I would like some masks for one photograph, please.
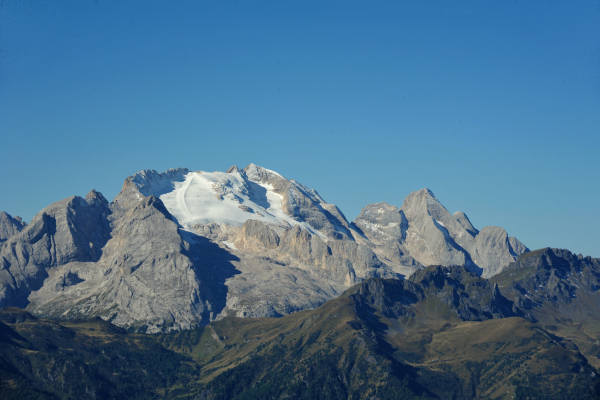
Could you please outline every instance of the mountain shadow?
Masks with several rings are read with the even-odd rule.
[[[238,257],[220,247],[208,238],[198,235],[188,231],[180,230],[180,234],[182,238],[187,246],[182,251],[193,263],[194,269],[197,279],[200,284],[201,293],[206,293],[204,300],[210,303],[210,309],[206,308],[203,312],[203,321],[208,321],[212,320],[225,308],[227,296],[228,288],[225,284],[226,280],[236,275],[241,273],[232,263],[232,261],[239,261]]]

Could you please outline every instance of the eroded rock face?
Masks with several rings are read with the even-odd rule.
[[[409,194],[401,208],[384,203],[378,203],[365,207],[354,223],[369,239],[378,254],[397,261],[415,259],[415,265],[462,265],[487,277],[495,275],[520,255],[529,250],[515,238],[509,237],[504,229],[499,227],[485,227],[479,232],[462,211],[451,215],[428,188]]]
[[[285,179],[273,172],[252,165],[243,170],[233,169],[226,175],[200,177],[211,182],[210,207],[218,207],[221,201],[248,208],[241,211],[251,217],[263,214],[270,223],[249,219],[241,225],[227,223],[230,219],[192,225],[175,217],[196,206],[193,202],[199,196],[197,187],[191,202],[187,188],[176,193],[174,201],[171,192],[181,184],[192,183],[185,169],[170,170],[163,174],[145,171],[126,179],[121,192],[110,205],[107,213],[110,235],[97,259],[91,261],[84,257],[75,257],[43,269],[45,274],[41,287],[30,290],[28,309],[35,314],[63,318],[86,318],[98,316],[119,325],[149,332],[188,328],[226,315],[249,316],[275,316],[320,305],[360,279],[375,274],[383,266],[368,247],[354,242],[344,217],[319,197],[317,193]],[[287,209],[304,216],[312,223],[298,217],[277,218]],[[172,214],[161,198],[166,195],[167,204],[179,207]],[[248,178],[245,171],[249,171],[255,181]]]
[[[26,225],[20,217],[14,217],[3,211],[0,214],[0,243],[6,241],[7,239],[21,231]]]
[[[146,170],[127,178],[120,193],[110,204],[99,193],[92,191],[84,198],[72,197],[47,207],[19,232],[6,234],[7,240],[0,245],[0,306],[26,306],[33,314],[71,319],[99,317],[124,327],[150,332],[186,329],[228,315],[244,317],[278,316],[318,306],[358,282],[371,277],[394,278],[407,277],[427,264],[462,265],[493,274],[527,248],[500,228],[485,228],[479,233],[463,213],[450,215],[428,189],[411,194],[400,208],[384,203],[368,205],[351,225],[335,205],[325,202],[316,191],[267,169],[251,164],[243,169],[232,167],[226,172],[208,172],[173,169],[162,173]],[[19,227],[13,223],[4,222],[3,233]]]
[[[33,313],[67,318],[100,317],[121,326],[138,328],[147,332],[163,330],[188,328],[210,320],[212,308],[218,302],[215,295],[213,299],[208,290],[203,290],[198,267],[186,252],[198,250],[200,246],[191,239],[187,242],[181,237],[178,227],[157,197],[150,196],[140,200],[126,209],[121,208],[119,217],[112,220],[112,237],[106,244],[101,258],[94,263],[72,262],[50,270],[49,275],[41,289],[31,294],[29,308]],[[69,276],[77,278],[74,284],[64,284]]]
[[[92,191],[85,199],[75,196],[53,204],[43,210],[19,233],[11,236],[0,248],[0,258],[2,265],[0,272],[0,306],[14,305],[22,307],[27,304],[27,297],[31,291],[39,289],[47,275],[47,269],[73,261],[97,261],[110,234],[108,219],[110,211],[106,200],[99,192]]]
[[[521,254],[525,253],[528,249],[514,237],[509,237],[505,229],[493,226],[487,226],[480,231],[475,238],[475,244],[472,249],[471,253],[474,261],[483,268],[483,277],[489,277],[494,276],[500,272],[517,258]]]

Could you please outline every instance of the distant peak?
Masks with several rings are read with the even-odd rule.
[[[226,171],[226,173],[228,173],[241,172],[238,166],[234,164],[235,165],[230,166]]]
[[[156,170],[152,169],[144,169],[140,170],[133,174],[133,178],[148,178],[158,176],[169,176],[176,175],[189,172],[189,169],[180,167],[181,168],[170,168],[165,171],[161,173]]]
[[[4,241],[9,237],[15,234],[23,229],[26,225],[20,217],[13,217],[9,214],[3,211],[0,211],[0,243]]]
[[[4,211],[0,211],[0,220],[16,221],[18,223],[24,225],[24,223],[23,219],[19,216],[13,216],[10,214]]]
[[[249,179],[259,181],[267,180],[273,176],[285,179],[282,175],[277,172],[257,165],[253,163],[249,163],[243,170],[245,172]]]
[[[400,210],[399,208],[386,202],[378,202],[376,203],[368,204],[361,210],[360,217],[368,214],[381,214],[391,212],[395,212]]]
[[[404,201],[403,208],[412,207],[416,206],[419,204],[421,205],[417,208],[420,208],[426,207],[431,204],[439,204],[439,202],[432,191],[428,188],[423,188],[409,194]]]
[[[434,193],[428,188],[423,188],[413,193],[416,195],[419,196],[426,196],[431,197],[436,199],[436,197]]]
[[[97,199],[102,201],[106,201],[105,197],[99,192],[94,189],[92,189],[86,196],[86,200],[93,200]]]
[[[379,202],[370,204],[365,207],[374,208],[384,209],[389,210],[394,210],[399,208],[395,206],[390,204],[390,203],[383,201],[384,202]]]

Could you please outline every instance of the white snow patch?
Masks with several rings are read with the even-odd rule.
[[[259,182],[253,182],[265,188],[264,198],[259,194],[253,192],[248,183],[237,170],[230,173],[222,172],[205,172],[200,171],[187,173],[182,181],[174,181],[172,190],[159,196],[166,208],[186,230],[192,230],[193,226],[199,224],[215,223],[233,226],[240,226],[249,219],[253,219],[287,228],[298,224],[313,234],[324,235],[313,228],[306,222],[298,221],[284,212],[282,204],[282,195],[274,191],[272,185]]]
[[[233,250],[237,250],[237,247],[232,242],[228,241],[223,241],[222,243],[226,245],[229,248]]]

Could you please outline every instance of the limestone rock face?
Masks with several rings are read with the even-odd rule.
[[[47,269],[73,261],[96,261],[100,255],[103,247],[109,236],[109,225],[107,217],[109,213],[108,203],[101,194],[93,191],[84,198],[75,196],[53,204],[43,210],[20,232],[10,237],[0,248],[0,258],[2,265],[0,272],[0,306],[24,306],[27,302],[27,297],[32,290],[37,290],[47,276]]]
[[[371,276],[396,276],[376,256],[369,247],[355,242],[349,224],[336,207],[327,203],[314,191],[271,171],[251,164],[243,170],[234,167],[227,173],[191,173],[185,169],[173,169],[161,174],[154,171],[144,171],[127,178],[119,195],[109,205],[98,192],[91,192],[85,199],[73,198],[53,205],[40,214],[27,229],[35,245],[46,244],[44,256],[30,261],[31,276],[17,276],[13,285],[22,291],[11,295],[10,272],[27,261],[9,261],[10,265],[1,272],[8,274],[3,282],[8,305],[26,305],[32,313],[59,318],[80,318],[101,317],[118,325],[147,332],[184,329],[227,315],[248,316],[275,316],[320,305],[359,280]],[[54,220],[64,214],[79,216],[59,225],[60,239],[46,238],[53,233]],[[101,208],[97,216],[86,215],[79,209],[84,206],[92,209]],[[29,245],[21,239],[15,240],[16,246]],[[58,246],[55,252],[50,246],[55,240]]]
[[[405,243],[408,226],[408,221],[403,211],[396,207],[384,202],[368,205],[363,209],[353,224],[368,240],[369,244],[379,258],[383,260],[393,268],[397,272],[405,276],[407,276],[423,265],[410,255],[403,243]]]
[[[480,231],[475,238],[475,244],[471,253],[474,261],[483,268],[483,277],[490,277],[499,273],[507,266],[511,263],[516,260],[517,256],[527,251],[526,247],[514,237],[509,237],[505,229],[493,226],[487,226]]]
[[[139,328],[147,332],[163,330],[188,328],[209,320],[212,303],[208,301],[209,291],[201,289],[202,281],[193,260],[186,254],[190,251],[201,251],[202,246],[191,239],[186,242],[180,234],[178,227],[157,197],[150,196],[142,199],[126,210],[121,209],[121,215],[112,221],[111,239],[105,244],[101,258],[93,263],[71,262],[51,270],[41,289],[31,294],[29,308],[33,313],[67,318],[98,317],[109,320],[120,326]]]
[[[231,262],[240,273],[231,276],[225,283],[227,298],[223,315],[256,316],[282,315],[291,311],[318,305],[358,281],[371,276],[398,276],[394,269],[380,260],[370,247],[355,239],[356,233],[336,206],[325,202],[317,192],[293,180],[288,180],[276,172],[251,164],[243,169],[233,166],[226,172],[190,172],[184,169],[170,170],[162,174],[152,171],[143,171],[127,179],[122,192],[113,203],[123,204],[142,196],[151,195],[158,196],[179,226],[187,232],[207,238],[234,256],[236,260]]]
[[[226,172],[192,171],[182,168],[160,172],[145,170],[126,178],[121,191],[110,204],[100,193],[92,191],[84,198],[75,196],[53,204],[43,210],[26,226],[6,215],[0,215],[0,306],[26,306],[33,314],[70,319],[99,317],[121,326],[147,332],[187,329],[229,315],[243,317],[281,316],[295,311],[316,307],[360,281],[373,277],[392,278],[407,277],[427,264],[464,265],[489,277],[528,249],[502,229],[490,227],[477,231],[464,213],[450,214],[427,188],[409,195],[401,209],[383,202],[367,206],[351,225],[335,205],[328,203],[314,190],[271,170],[251,164],[244,168],[232,167]]]
[[[365,207],[354,223],[367,237],[374,247],[376,252],[384,257],[408,264],[411,258],[416,262],[412,265],[462,265],[487,277],[494,275],[515,260],[517,256],[527,251],[527,247],[513,237],[509,237],[503,228],[495,227],[484,227],[480,233],[472,224],[464,212],[450,214],[429,189],[422,189],[408,195],[400,209],[385,203],[378,203]]]
[[[14,217],[3,211],[0,214],[0,243],[5,241],[9,238],[22,230],[26,224],[22,220],[20,217]]]
[[[326,236],[338,239],[348,239],[352,237],[347,220],[340,210],[333,204],[326,203],[318,193],[313,189],[307,187],[293,180],[288,180],[274,172],[258,166],[254,164],[250,164],[243,170],[249,181],[273,187],[273,191],[282,197],[282,207],[284,212],[296,220],[305,221],[316,230],[323,233]]]
[[[465,248],[469,246],[473,239],[472,235],[464,228],[462,224],[445,209],[429,189],[423,189],[408,195],[401,208],[408,220],[408,227],[406,236],[405,245],[411,255],[425,265],[470,265],[471,261],[468,252]]]

